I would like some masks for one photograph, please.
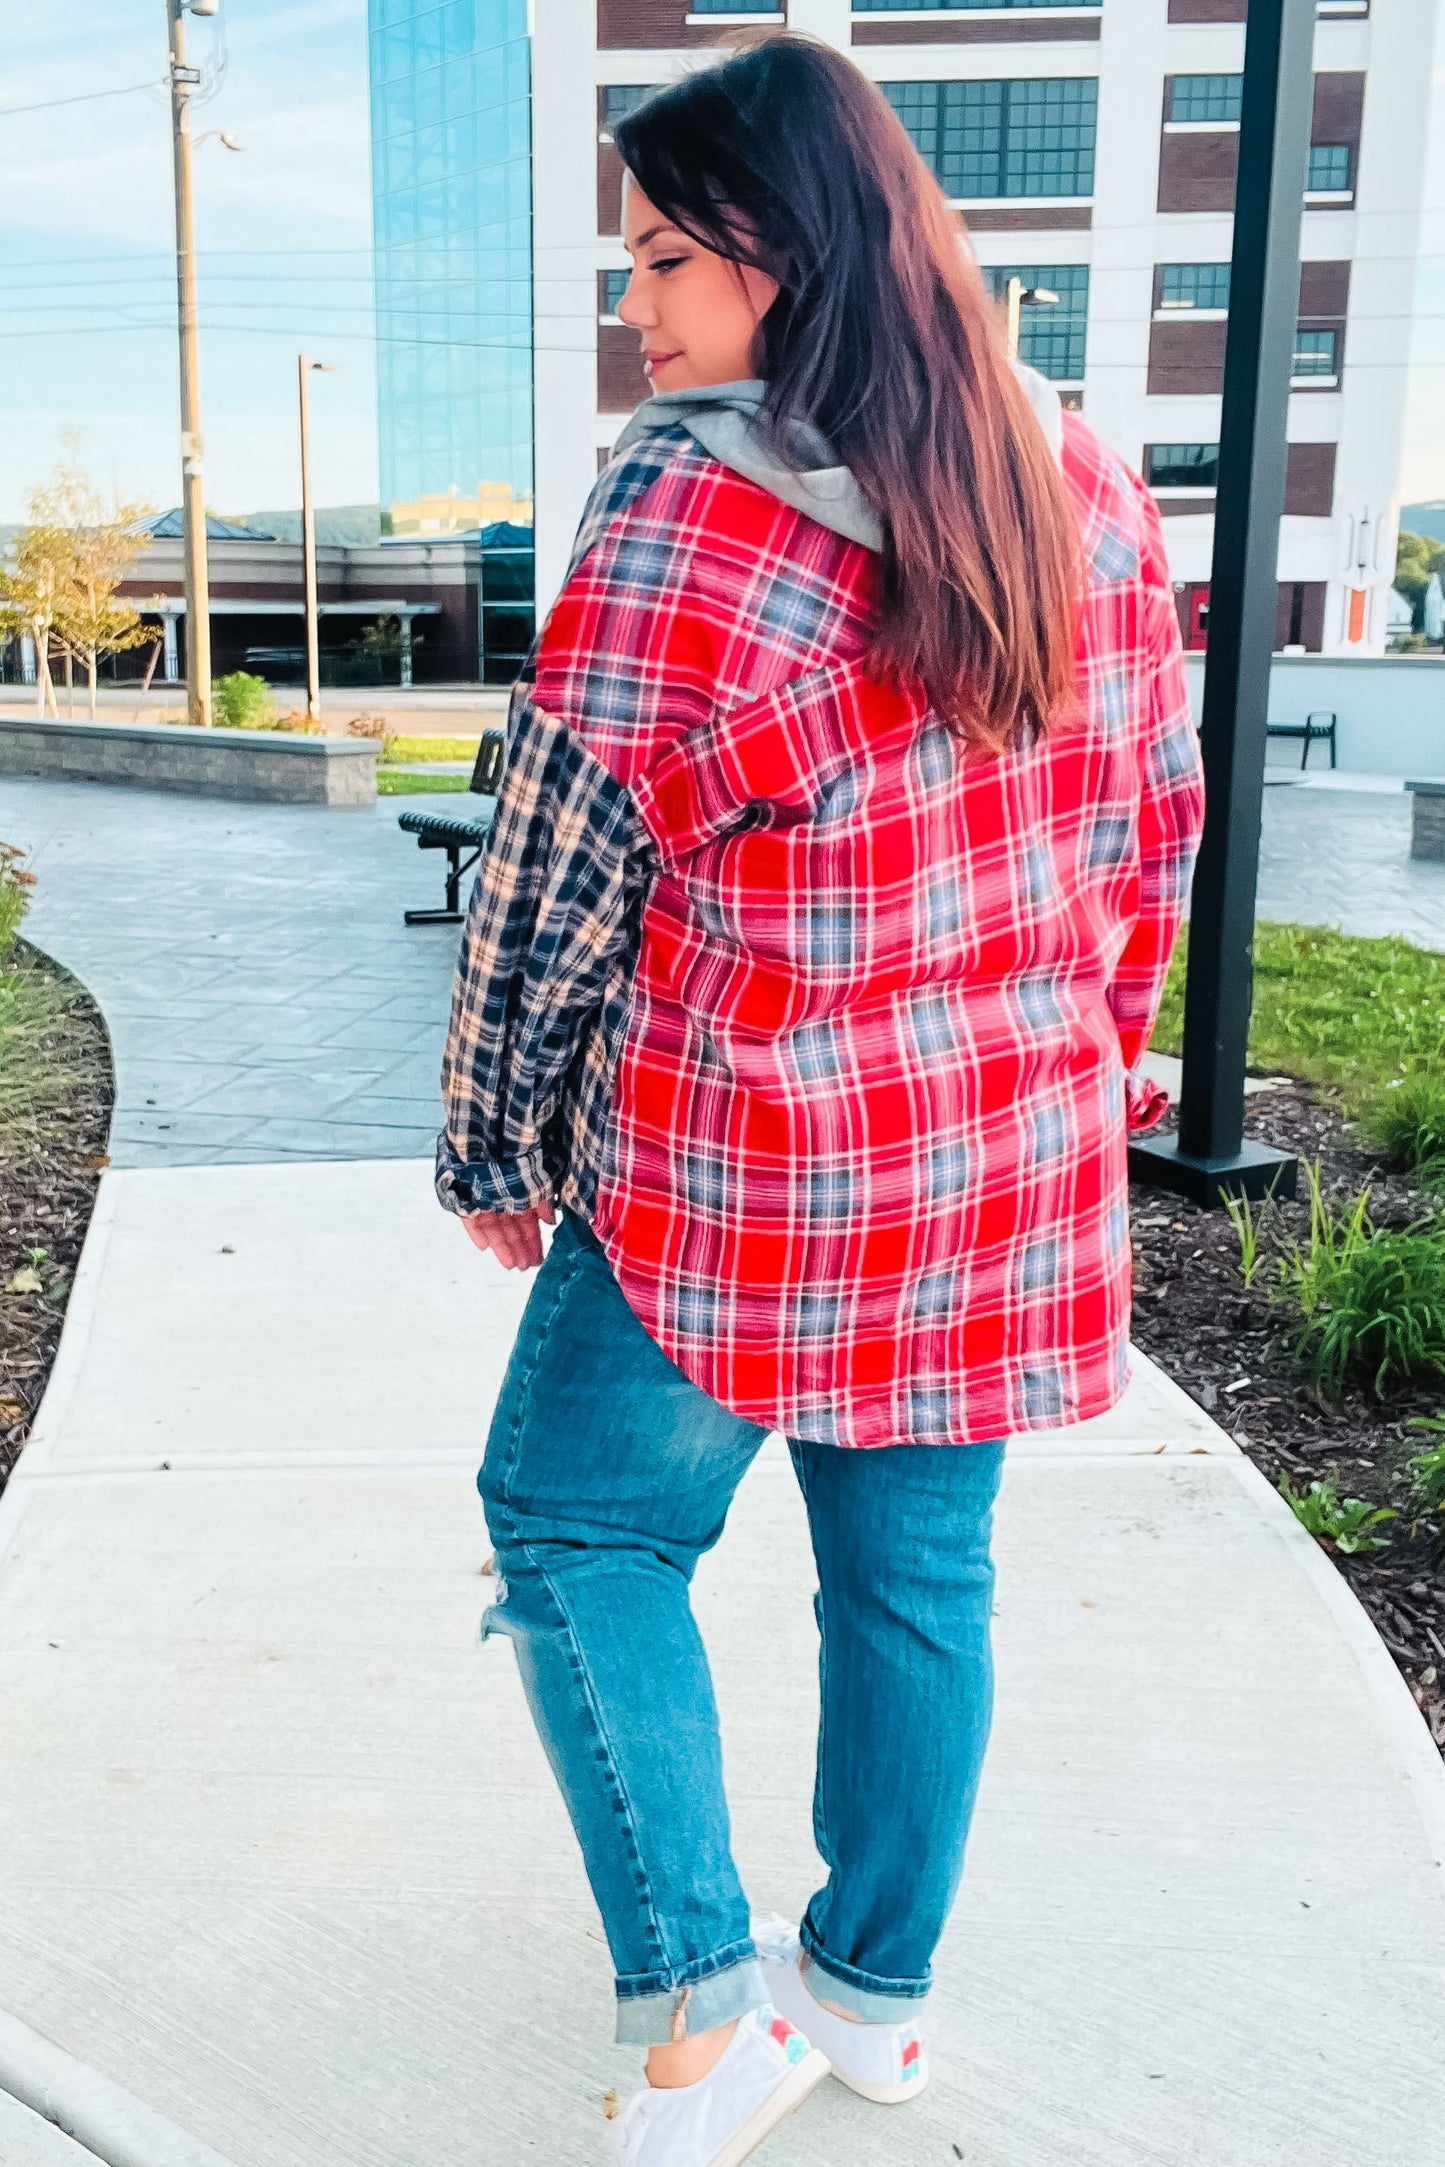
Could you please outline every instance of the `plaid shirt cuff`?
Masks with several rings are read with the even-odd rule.
[[[1131,1135],[1143,1133],[1156,1127],[1168,1110],[1169,1093],[1158,1080],[1134,1069],[1125,1074],[1125,1097],[1127,1128]]]
[[[512,1161],[464,1160],[453,1149],[445,1132],[438,1138],[436,1184],[438,1196],[444,1208],[463,1217],[482,1212],[515,1215],[545,1204],[553,1198],[553,1184],[545,1169],[540,1145]]]

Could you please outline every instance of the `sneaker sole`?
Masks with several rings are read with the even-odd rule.
[[[888,2106],[905,2104],[919,2096],[927,2088],[930,2073],[926,2068],[920,2077],[889,2085],[879,2085],[851,2076],[834,2063],[831,2073],[852,2092],[873,2103]]]
[[[795,2065],[753,2116],[712,2159],[708,2167],[738,2167],[829,2075],[832,2065],[821,2051],[813,2048],[805,2058]]]

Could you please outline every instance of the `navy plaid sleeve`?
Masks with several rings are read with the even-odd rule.
[[[519,705],[497,811],[472,898],[461,949],[442,1077],[446,1124],[438,1143],[437,1186],[442,1204],[455,1212],[522,1212],[558,1195],[569,1165],[566,1106],[569,1079],[588,1066],[621,959],[635,942],[637,907],[650,875],[649,844],[630,794],[561,722],[525,699]]]

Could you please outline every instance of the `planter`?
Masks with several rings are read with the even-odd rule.
[[[0,716],[0,774],[120,784],[237,800],[335,806],[364,806],[376,802],[377,740],[183,726],[76,722]]]

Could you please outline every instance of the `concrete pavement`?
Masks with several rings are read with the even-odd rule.
[[[511,2167],[600,2156],[603,2091],[634,2082],[635,2058],[610,2046],[609,1965],[572,1842],[503,1643],[478,1646],[486,1540],[472,1478],[526,1287],[477,1255],[432,1201],[428,1161],[456,929],[400,925],[436,870],[394,828],[395,813],[237,807],[101,788],[6,781],[0,833],[29,847],[41,879],[28,932],[86,979],[106,1010],[118,1058],[116,1135],[49,1394],[0,1509],[0,2162],[13,2167]],[[1445,1774],[1406,1689],[1345,1585],[1258,1475],[1194,1403],[1146,1364],[1113,1418],[1011,1451],[998,1515],[998,1717],[962,1898],[942,1951],[931,2024],[940,2076],[920,2102],[892,2116],[829,2087],[766,2150],[779,2167],[1399,2167],[1445,2167],[1438,2109],[1439,2010],[1445,2005]],[[809,1823],[815,1656],[805,1527],[785,1456],[775,1443],[748,1478],[697,1599],[718,1674],[741,1863],[759,1908],[795,1912],[817,1877]],[[1272,788],[1265,804],[1263,910],[1387,931],[1402,913],[1445,947],[1445,877],[1404,857],[1402,799]],[[54,2114],[91,2100],[79,2147],[41,2119],[27,2030],[55,2044]]]
[[[0,1509],[0,1822],[0,2005],[238,2167],[509,2167],[601,2157],[603,2091],[634,2082],[635,2056],[610,2046],[609,1967],[569,1830],[526,1716],[508,1646],[477,1643],[487,1545],[472,1477],[525,1287],[476,1254],[433,1203],[424,1165],[400,1161],[108,1174],[48,1399]],[[943,1949],[930,2021],[939,2076],[917,2105],[890,2115],[829,2086],[770,2144],[769,2162],[897,2167],[1400,2167],[1445,2159],[1438,2117],[1439,2009],[1445,2005],[1445,1775],[1400,1679],[1344,1585],[1242,1457],[1185,1396],[1146,1365],[1116,1416],[1011,1453],[998,1515],[998,1718],[962,1897]],[[758,1906],[795,1913],[817,1877],[808,1821],[816,1657],[804,1523],[786,1457],[772,1447],[749,1476],[697,1598],[718,1677],[741,1865]]]

